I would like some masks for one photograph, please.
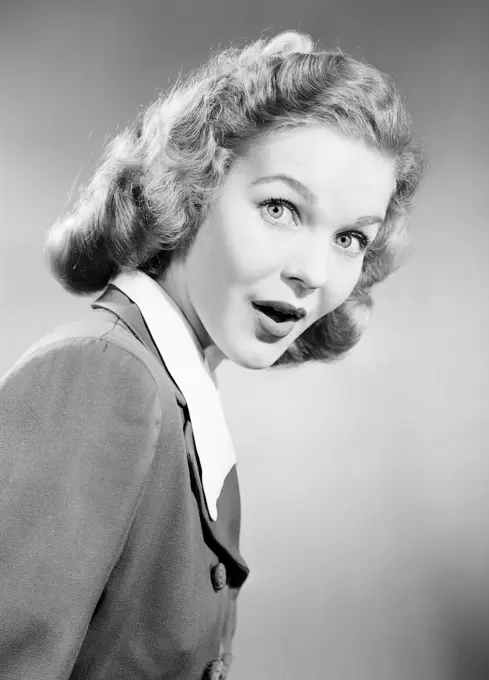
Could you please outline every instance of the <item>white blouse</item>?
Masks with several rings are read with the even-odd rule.
[[[195,444],[202,471],[202,482],[209,513],[214,521],[217,517],[217,501],[226,477],[236,461],[234,448],[225,419],[219,394],[213,379],[203,351],[190,325],[177,305],[155,280],[140,271],[119,273],[110,282],[127,295],[139,308],[168,370],[187,402],[194,436]]]

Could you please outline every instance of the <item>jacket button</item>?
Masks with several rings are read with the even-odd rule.
[[[225,586],[227,578],[227,574],[225,565],[223,563],[219,563],[215,566],[214,566],[211,572],[211,578],[213,587],[215,591],[219,591]]]
[[[221,680],[226,680],[228,674],[232,659],[232,654],[230,653],[226,653],[222,655],[223,667],[223,669],[221,675]]]
[[[220,659],[211,662],[207,667],[204,673],[202,680],[221,680],[221,675],[224,669],[224,662]]]

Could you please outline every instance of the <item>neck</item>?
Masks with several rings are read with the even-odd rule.
[[[172,299],[178,307],[187,321],[206,360],[214,380],[216,380],[215,371],[225,357],[206,331],[190,300],[183,275],[183,262],[175,258],[166,271],[157,281],[157,282]]]
[[[204,351],[205,356],[210,370],[214,380],[216,383],[216,377],[215,372],[218,367],[225,358],[223,354],[215,344],[210,344]]]

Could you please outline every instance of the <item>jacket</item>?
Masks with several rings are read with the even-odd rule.
[[[2,486],[0,525],[0,673],[2,680],[223,680],[228,672],[236,620],[236,597],[250,570],[239,552],[240,502],[236,466],[228,473],[219,498],[217,521],[210,519],[203,492],[200,469],[185,399],[169,375],[136,304],[111,285],[93,304],[86,318],[57,329],[30,348],[0,382],[0,482]]]

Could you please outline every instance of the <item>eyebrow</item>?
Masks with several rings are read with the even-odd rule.
[[[252,185],[256,185],[274,181],[280,181],[288,185],[307,200],[311,203],[315,203],[318,199],[312,191],[298,180],[288,175],[282,174],[276,174],[263,177],[253,182]]]
[[[288,185],[305,199],[313,205],[317,201],[317,197],[308,187],[298,180],[288,175],[281,174],[272,175],[266,176],[252,182],[252,186],[275,181],[280,181]],[[348,226],[357,227],[364,227],[378,223],[383,224],[385,217],[374,215],[361,216],[354,224]]]

